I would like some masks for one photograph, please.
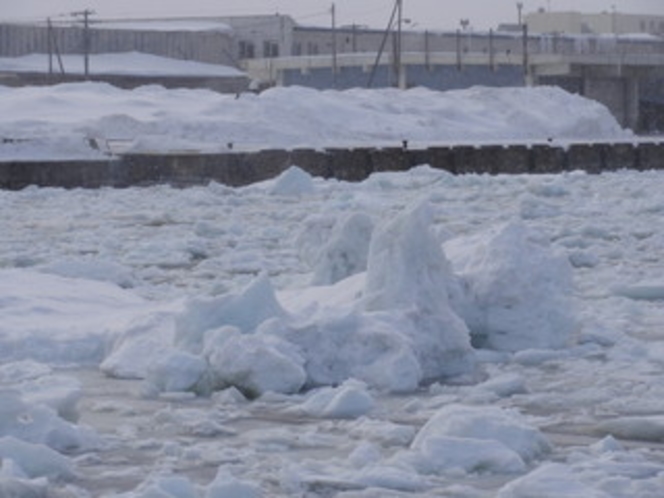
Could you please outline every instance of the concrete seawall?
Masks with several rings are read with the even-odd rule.
[[[204,184],[214,181],[231,186],[243,186],[275,177],[292,165],[296,165],[315,176],[350,181],[361,181],[374,172],[403,171],[424,164],[456,174],[540,174],[579,170],[594,173],[623,169],[642,170],[664,170],[664,141],[645,141],[573,144],[566,148],[546,143],[527,145],[444,146],[414,149],[402,147],[384,148],[263,150],[254,152],[232,152],[217,154],[130,154],[99,160],[45,161],[24,161],[0,162],[0,188],[16,190],[31,186],[75,188],[122,187],[168,184],[179,187]]]

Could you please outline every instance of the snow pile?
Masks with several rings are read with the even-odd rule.
[[[108,140],[109,145],[136,152],[178,150],[225,151],[229,142],[237,149],[400,145],[405,140],[426,145],[446,142],[560,140],[580,140],[630,137],[602,105],[553,87],[521,88],[476,88],[447,92],[440,92],[419,88],[403,91],[392,89],[373,90],[321,91],[296,87],[270,89],[258,95],[245,94],[238,98],[205,90],[168,90],[154,86],[123,90],[99,83],[80,83],[48,87],[0,88],[0,159],[101,157],[101,152],[90,148],[88,138]]]

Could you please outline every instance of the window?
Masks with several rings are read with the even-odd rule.
[[[263,46],[263,56],[266,58],[274,58],[279,57],[279,47],[278,43],[271,41],[264,41]]]
[[[255,48],[253,43],[248,41],[239,41],[239,59],[251,59],[255,58]]]

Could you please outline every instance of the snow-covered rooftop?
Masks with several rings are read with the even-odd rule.
[[[154,19],[132,20],[105,21],[95,24],[95,29],[116,29],[142,31],[192,31],[196,32],[205,31],[229,32],[233,29],[227,24],[223,22],[211,19]]]
[[[246,74],[235,68],[221,65],[175,59],[138,52],[90,54],[90,73],[103,75],[166,76],[197,76],[228,77],[242,76]],[[31,54],[26,56],[11,58],[0,58],[0,72],[27,73],[48,73],[49,65],[48,54]],[[84,68],[83,55],[67,54],[61,57],[65,72],[69,74],[84,74]],[[52,63],[54,72],[60,72],[58,58],[53,56]]]

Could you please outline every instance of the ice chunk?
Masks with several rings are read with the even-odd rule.
[[[170,354],[166,355],[149,369],[146,379],[147,388],[154,392],[177,392],[193,390],[199,382],[207,369],[207,362],[201,357],[182,351],[173,350]]]
[[[455,473],[460,470],[465,472],[517,473],[525,471],[526,466],[519,454],[500,441],[470,438],[435,436],[427,438],[420,443],[414,452],[398,455],[396,460],[401,460],[411,464],[419,473],[428,474],[436,474]]]
[[[117,378],[134,379],[144,379],[147,375],[150,368],[170,352],[175,334],[175,318],[173,312],[155,312],[143,318],[138,319],[128,326],[121,336],[116,340],[112,351],[100,365],[100,370],[109,376]]]
[[[402,311],[414,325],[406,330],[421,368],[424,380],[431,380],[469,372],[474,364],[468,328],[450,306],[449,296],[454,293],[455,280],[448,261],[430,230],[431,213],[427,202],[410,209],[375,230],[370,249],[364,304],[367,311]]]
[[[5,436],[14,437],[27,442],[48,446],[59,451],[88,448],[98,443],[92,431],[84,427],[77,426],[59,417],[55,410],[45,405],[27,403],[16,390],[0,390],[0,437]]]
[[[204,335],[206,331],[228,325],[237,327],[244,333],[250,333],[264,321],[270,318],[284,316],[285,312],[277,301],[273,288],[267,275],[261,275],[238,295],[226,294],[217,298],[200,298],[192,300],[188,303],[186,310],[178,317],[176,323],[175,344],[179,347],[198,353],[202,350]]]
[[[296,166],[291,166],[275,179],[270,191],[271,195],[286,196],[299,196],[313,193],[315,189],[312,178],[307,172]]]
[[[55,410],[58,416],[71,422],[76,422],[78,419],[77,405],[82,395],[82,388],[80,382],[75,378],[69,376],[59,375],[51,375],[25,382],[20,385],[23,400],[28,404],[37,405],[45,405]]]
[[[539,430],[529,424],[518,412],[493,406],[479,406],[447,405],[439,410],[419,431],[411,445],[411,449],[425,449],[428,441],[433,438],[465,438],[488,441],[497,441],[513,451],[527,463],[549,451],[551,446]]]
[[[205,494],[205,498],[260,498],[264,495],[258,486],[250,482],[240,480],[235,478],[221,468],[215,479],[207,488]]]
[[[515,351],[531,348],[551,349],[562,348],[572,343],[577,326],[576,317],[570,296],[573,292],[571,265],[566,259],[554,254],[546,241],[532,233],[521,223],[513,222],[477,235],[451,240],[444,246],[454,268],[463,278],[467,288],[467,301],[457,305],[457,309],[472,331],[474,344],[500,350]]]
[[[498,493],[497,498],[529,498],[533,497],[542,498],[609,498],[607,494],[584,483],[566,466],[554,463],[550,463],[542,466],[527,475],[505,485]]]
[[[303,366],[305,362],[290,344],[276,337],[249,335],[238,335],[232,337],[225,342],[222,348],[214,352],[209,356],[210,368],[214,384],[218,387],[234,386],[247,396],[253,398],[267,392],[273,392],[289,394],[298,392],[304,385],[306,381],[306,374]]]
[[[369,393],[365,384],[352,379],[350,379],[337,388],[324,388],[313,393],[314,394],[301,405],[292,409],[291,411],[300,412],[310,416],[326,418],[337,418],[354,419],[366,414],[374,407],[374,401],[372,397]]]
[[[136,284],[136,280],[132,274],[131,269],[110,261],[96,260],[66,259],[62,259],[40,267],[41,271],[48,273],[65,277],[92,280],[112,283],[124,288],[133,288]]]
[[[27,380],[36,379],[51,374],[53,369],[48,365],[31,360],[21,360],[23,361],[11,362],[1,365],[0,366],[0,384],[5,384],[5,385],[22,382]]]
[[[664,284],[658,283],[643,283],[645,284],[633,285],[627,285],[614,288],[612,292],[616,295],[628,298],[634,300],[657,301],[664,301]]]
[[[494,394],[499,397],[508,397],[517,394],[524,394],[528,392],[525,384],[525,380],[522,375],[514,373],[508,373],[497,376],[486,381],[475,387],[481,391],[486,391]]]
[[[69,459],[46,446],[42,444],[35,444],[23,441],[10,436],[0,438],[0,459],[11,459],[17,464],[27,477],[31,478],[46,477],[52,479],[72,479],[74,476],[73,465]]]
[[[356,213],[344,219],[332,232],[328,241],[320,251],[315,266],[312,285],[331,285],[352,275],[366,270],[371,236],[373,229],[373,223],[368,215]]]
[[[6,478],[0,477],[0,496],[7,497],[34,498],[48,498],[52,496],[49,492],[47,483],[40,479],[31,481],[20,479]]]
[[[639,416],[623,417],[604,421],[597,424],[596,431],[603,434],[609,434],[613,436],[626,439],[657,442],[664,442],[664,416],[654,415],[652,416]]]
[[[305,360],[304,365],[307,375],[307,387],[338,385],[350,378],[355,378],[366,382],[373,387],[392,392],[402,392],[415,390],[422,378],[420,365],[403,330],[413,327],[412,323],[395,313],[361,313],[354,311],[347,312],[331,309],[324,310],[310,322],[296,323],[286,323],[280,320],[269,320],[259,328],[259,334],[277,336],[296,346]]]

